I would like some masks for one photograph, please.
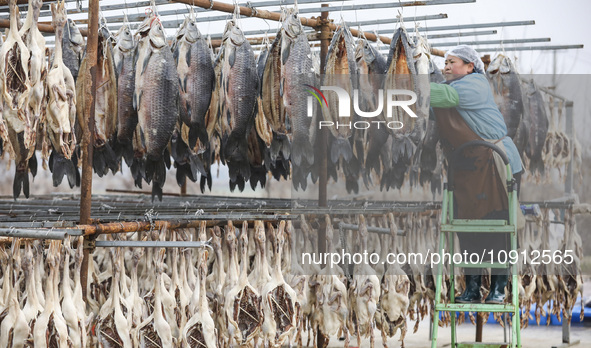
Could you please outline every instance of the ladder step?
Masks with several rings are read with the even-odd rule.
[[[450,222],[454,225],[460,225],[483,226],[481,225],[488,226],[503,226],[507,225],[507,221],[505,220],[493,220],[487,219],[489,220],[463,219],[455,219]]]
[[[505,269],[509,268],[512,266],[510,262],[504,263],[480,262],[482,263],[458,263],[453,265],[460,268],[486,268]]]
[[[515,226],[511,225],[506,225],[502,226],[494,225],[493,226],[489,225],[485,226],[478,225],[463,225],[445,224],[440,227],[442,232],[470,233],[485,233],[489,232],[496,233],[511,233],[515,232]]]
[[[504,342],[500,343],[484,342],[464,342],[460,343],[457,343],[456,347],[459,348],[505,348],[510,347],[510,343]]]
[[[483,303],[465,304],[461,303],[447,304],[440,303],[435,306],[436,311],[459,312],[514,312],[514,306],[511,304],[487,304]]]

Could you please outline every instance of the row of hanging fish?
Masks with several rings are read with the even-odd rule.
[[[434,195],[441,190],[443,157],[434,120],[429,118],[429,81],[441,82],[443,77],[431,59],[428,42],[417,32],[410,36],[402,24],[393,36],[388,56],[384,57],[362,36],[356,41],[344,22],[334,33],[327,55],[323,75],[318,70],[318,56],[313,53],[295,9],[284,10],[281,27],[272,43],[267,43],[257,57],[234,18],[227,23],[217,56],[198,29],[192,12],[185,20],[169,46],[158,18],[152,11],[134,34],[126,23],[114,36],[102,24],[99,30],[95,124],[87,125],[83,116],[89,112],[90,75],[86,75],[86,58],[82,59],[83,39],[74,22],[66,19],[63,4],[55,7],[54,18],[57,39],[51,66],[45,66],[45,43],[36,26],[40,3],[32,0],[24,26],[19,31],[16,16],[11,16],[11,28],[2,49],[2,111],[0,130],[4,150],[16,163],[13,196],[29,195],[29,172],[34,176],[37,170],[36,147],[42,148],[43,167],[50,166],[55,187],[66,177],[70,186],[80,185],[79,163],[82,135],[92,129],[94,171],[100,176],[120,171],[123,159],[130,169],[136,186],[141,187],[143,181],[152,185],[153,196],[160,197],[173,157],[177,184],[200,180],[201,192],[212,186],[212,163],[228,165],[231,189],[264,186],[268,177],[291,179],[294,189],[306,189],[309,180],[317,182],[320,162],[315,160],[316,138],[320,124],[351,124],[367,120],[354,110],[370,113],[384,103],[379,90],[414,90],[418,99],[408,107],[417,117],[398,107],[374,115],[383,126],[357,127],[328,127],[328,174],[335,181],[344,179],[347,192],[358,192],[360,178],[367,188],[378,183],[381,189],[400,188],[404,185],[429,187]],[[549,166],[558,167],[571,160],[570,139],[560,130],[562,108],[549,121],[543,97],[533,81],[524,89],[513,65],[507,57],[500,55],[489,65],[487,72],[499,108],[528,169],[536,176]],[[340,86],[351,95],[356,89],[360,94],[348,111],[349,117],[342,116],[336,93],[331,93],[309,106],[310,93],[318,86]],[[399,130],[386,127],[387,122],[403,125]],[[408,95],[394,96],[399,101],[408,100]]]
[[[511,60],[500,53],[489,65],[486,73],[491,85],[496,103],[504,117],[508,132],[507,136],[512,138],[520,154],[529,178],[539,183],[542,178],[549,180],[550,169],[558,169],[562,174],[564,166],[572,160],[576,162],[581,162],[580,155],[581,150],[577,140],[566,135],[564,131],[565,125],[566,101],[557,98],[541,90],[533,80],[526,81],[520,76]]]

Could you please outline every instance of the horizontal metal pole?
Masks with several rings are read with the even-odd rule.
[[[575,49],[579,49],[584,48],[584,44],[578,44],[574,45],[567,45],[545,46],[537,46],[515,47],[504,47],[501,49],[500,47],[482,48],[475,48],[476,51],[481,52],[495,52],[504,50],[505,51],[520,51],[543,50],[556,50]]]
[[[396,2],[386,3],[368,4],[364,4],[341,6],[328,7],[306,8],[299,9],[299,13],[303,14],[306,13],[317,13],[325,11],[327,12],[344,11],[349,11],[373,9],[395,8],[402,7],[427,6],[430,5],[445,5],[454,4],[473,3],[477,0],[431,0],[429,1],[418,1]]]
[[[464,45],[470,45],[493,44],[518,44],[522,43],[545,42],[550,42],[552,38],[533,38],[529,39],[517,39],[497,40],[493,40],[473,41],[445,42],[433,44],[438,47],[451,46],[456,46],[461,44]]]
[[[63,230],[58,231],[54,230],[30,229],[6,228],[0,228],[0,236],[5,237],[25,238],[46,239],[62,240],[67,236],[67,232]]]
[[[383,228],[372,226],[367,226],[368,233],[369,232],[383,234],[388,234],[388,236],[391,232],[389,228]],[[338,224],[339,228],[350,230],[357,230],[359,229],[359,225],[340,223]],[[404,230],[402,230],[398,229],[397,234],[397,235],[404,236],[406,235]]]
[[[0,228],[8,228],[6,229],[15,228],[23,228],[28,229],[28,228],[32,229],[39,228],[56,228],[73,227],[76,225],[72,222],[60,221],[56,222],[46,221],[44,222],[22,222],[4,223],[0,223]]]
[[[483,35],[493,35],[497,34],[497,30],[485,30],[485,31],[463,32],[454,33],[440,34],[429,34],[425,36],[428,40],[445,38],[458,37],[476,36]]]
[[[442,26],[428,27],[419,27],[418,30],[420,32],[426,32],[448,30],[478,29],[480,28],[503,27],[513,26],[532,25],[536,24],[534,20],[525,20],[523,21],[502,22],[484,23],[467,24],[459,25]]]
[[[95,241],[94,244],[95,247],[128,247],[151,248],[193,248],[208,247],[212,245],[209,242],[191,241]]]
[[[398,19],[384,19],[382,20],[365,21],[353,22],[347,22],[347,26],[354,27],[360,25],[375,24],[379,24],[379,22],[384,23],[398,22]],[[408,21],[418,21],[432,19],[436,19],[447,18],[447,14],[438,14],[440,15],[411,17],[403,18],[403,20]],[[251,30],[249,31],[243,31],[244,35],[248,36],[249,35],[258,35],[268,33],[273,31],[267,30]],[[219,39],[222,37],[223,33],[211,35],[212,39]]]

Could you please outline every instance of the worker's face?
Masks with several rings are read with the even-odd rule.
[[[448,55],[445,61],[445,66],[443,72],[444,75],[447,80],[450,80],[455,78],[460,77],[473,72],[474,68],[474,63],[466,63],[461,59],[456,56]]]

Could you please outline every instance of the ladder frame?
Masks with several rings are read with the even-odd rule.
[[[518,206],[517,195],[514,189],[514,180],[507,156],[502,150],[493,144],[485,141],[471,141],[464,144],[453,152],[448,171],[448,181],[444,185],[441,220],[441,232],[439,238],[439,246],[438,250],[442,256],[446,246],[446,233],[449,246],[450,253],[454,253],[454,233],[471,232],[487,232],[510,233],[511,249],[517,251],[517,241],[516,210]],[[507,175],[507,184],[509,219],[508,225],[505,220],[476,220],[454,219],[453,204],[453,160],[466,148],[471,146],[484,146],[490,148],[501,156],[504,162]],[[454,277],[455,267],[467,268],[471,266],[465,263],[455,264],[452,257],[450,266],[450,303],[442,303],[441,299],[443,268],[443,262],[439,262],[437,266],[435,304],[433,315],[433,323],[431,347],[436,348],[440,312],[445,311],[451,312],[451,347],[456,348],[458,343],[456,341],[456,312],[497,312],[512,313],[511,348],[521,348],[520,325],[520,313],[518,291],[518,274],[517,261],[511,265],[512,304],[487,304],[483,303],[471,304],[455,304],[455,284]],[[482,268],[487,267],[508,269],[507,264],[491,263],[482,263],[475,267]],[[478,343],[480,347],[487,343]]]

